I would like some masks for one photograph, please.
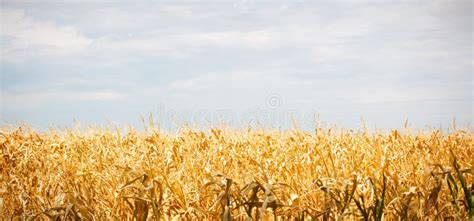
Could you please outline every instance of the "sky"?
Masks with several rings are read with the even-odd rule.
[[[458,126],[471,125],[473,116],[473,2],[460,0],[450,1],[298,1],[142,1],[41,1],[1,1],[0,44],[1,56],[0,125],[29,124],[36,128],[67,127],[78,123],[82,125],[125,124],[140,127],[151,113],[161,128],[175,128],[186,123],[204,126],[222,124],[233,126],[249,124],[277,127],[288,127],[295,124],[305,128],[312,128],[318,123],[358,129],[362,120],[370,127],[395,128],[402,126],[407,119],[414,128],[435,127],[448,127],[455,119]]]

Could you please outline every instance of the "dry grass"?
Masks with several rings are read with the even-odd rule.
[[[151,127],[141,132],[130,130],[123,134],[118,130],[110,129],[64,130],[38,133],[28,129],[4,129],[0,135],[0,216],[9,219],[53,219],[136,220],[203,219],[217,220],[248,219],[281,220],[291,218],[303,219],[332,220],[363,219],[367,220],[420,219],[424,218],[435,219],[472,220],[474,200],[472,196],[474,188],[471,170],[474,164],[473,132],[469,131],[457,131],[446,134],[439,131],[410,132],[394,130],[388,133],[337,129],[317,129],[311,132],[297,130],[283,131],[253,129],[243,130],[213,129],[209,131],[183,130],[176,134],[164,133]]]

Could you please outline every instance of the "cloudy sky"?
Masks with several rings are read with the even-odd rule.
[[[346,127],[358,127],[362,117],[369,126],[381,128],[400,127],[407,118],[413,127],[448,126],[455,117],[458,125],[472,124],[473,22],[473,1],[369,1],[269,1],[231,0],[215,2],[205,1],[142,2],[98,1],[73,2],[53,1],[1,1],[0,58],[1,87],[0,124],[28,123],[39,128],[51,126],[71,126],[75,121],[84,124],[127,123],[140,126],[140,117],[152,113],[164,128],[184,122],[203,124],[222,120],[232,124],[255,123],[283,127],[290,118],[295,118],[304,126],[311,127],[317,114],[321,121]]]

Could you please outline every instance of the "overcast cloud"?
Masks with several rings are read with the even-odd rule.
[[[2,1],[0,38],[1,54],[1,124],[29,123],[41,129],[53,125],[70,126],[74,119],[84,124],[115,122],[140,126],[140,117],[153,113],[163,127],[171,127],[178,120],[202,122],[218,121],[220,115],[235,125],[250,122],[286,127],[289,121],[280,119],[292,116],[299,120],[303,127],[312,128],[314,114],[319,114],[321,121],[347,127],[358,127],[361,117],[371,126],[381,128],[400,127],[407,118],[414,127],[422,128],[429,124],[436,127],[449,125],[455,117],[458,125],[472,124],[473,25],[473,1],[370,1],[366,3],[354,1],[223,1],[215,3],[203,1],[169,3],[148,1],[139,3],[88,1],[84,3],[51,1],[32,2]]]

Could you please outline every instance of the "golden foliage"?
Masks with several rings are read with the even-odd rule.
[[[3,129],[0,136],[0,216],[5,218],[38,219],[50,219],[141,220],[200,219],[245,220],[261,219],[270,220],[285,218],[335,220],[358,218],[370,220],[415,219],[430,217],[430,219],[451,218],[455,220],[465,220],[473,216],[473,178],[471,171],[474,162],[473,133],[469,131],[458,131],[447,133],[439,131],[410,132],[394,130],[388,133],[337,129],[316,129],[310,132],[298,130],[281,131],[256,129],[236,130],[214,128],[210,132],[185,129],[175,134],[160,132],[154,127],[141,132],[131,129],[123,135],[120,130],[110,129],[64,130],[39,133],[29,129]]]

